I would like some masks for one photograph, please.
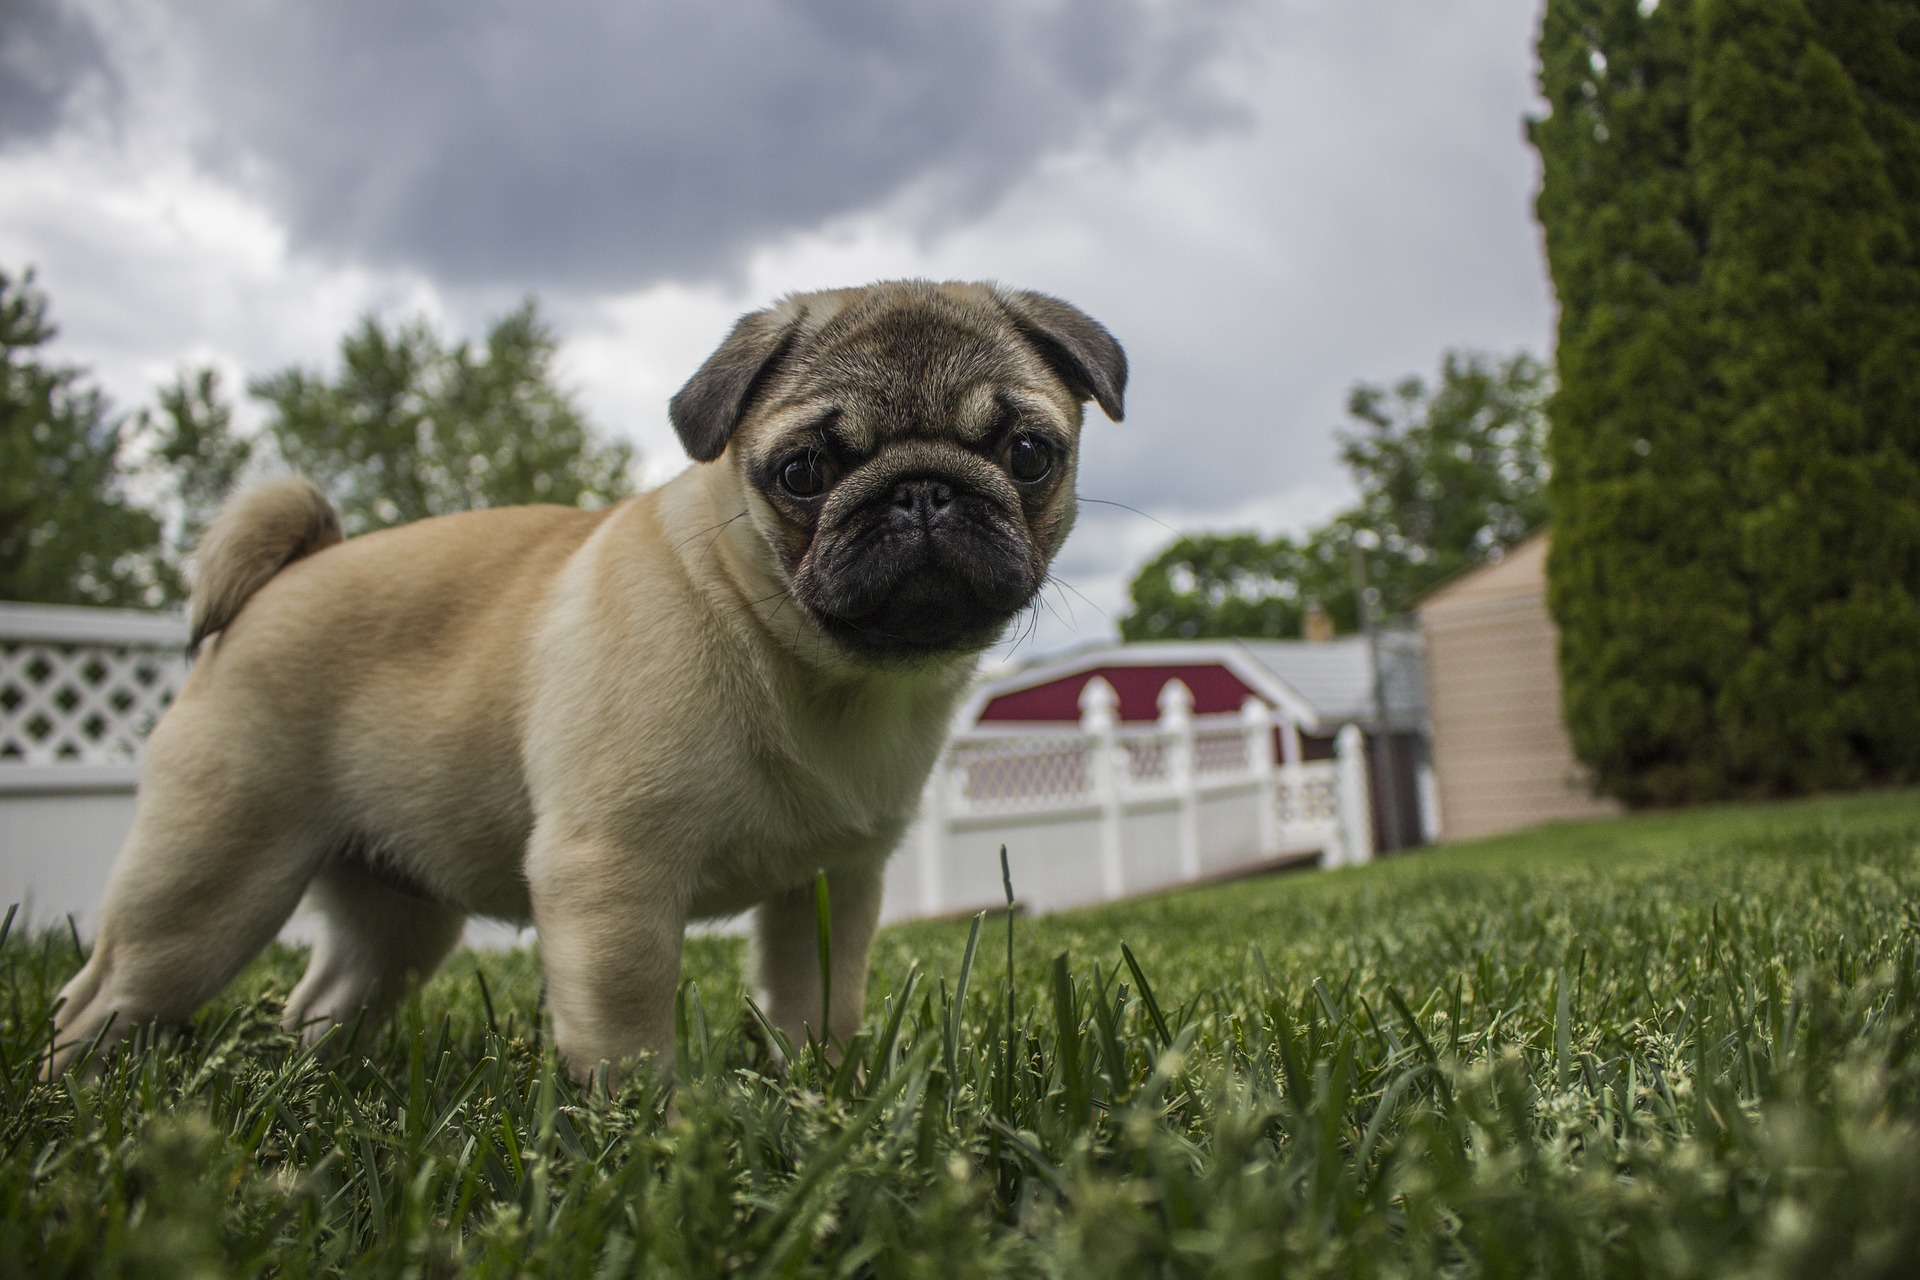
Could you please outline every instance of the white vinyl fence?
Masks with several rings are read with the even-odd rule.
[[[1317,856],[1323,867],[1364,862],[1373,852],[1363,735],[1351,724],[1339,732],[1334,760],[1301,761],[1299,726],[1252,697],[1237,715],[1195,717],[1191,691],[1176,679],[1161,688],[1157,724],[1121,725],[1114,688],[1096,676],[1083,688],[1079,725],[965,731],[955,736],[930,779],[918,824],[890,866],[884,915],[890,920],[974,910],[1003,901],[998,849],[1005,844],[1017,898],[1030,909],[1045,912]]]
[[[1335,760],[1301,761],[1299,726],[1251,698],[1238,716],[1194,716],[1188,687],[1172,680],[1161,690],[1157,724],[1120,724],[1112,686],[1095,678],[1082,693],[1080,724],[962,732],[951,742],[929,782],[920,819],[890,866],[884,915],[893,920],[975,909],[1002,901],[998,847],[1008,846],[1016,893],[1027,908],[1044,911],[1121,897],[1267,865],[1315,858],[1324,866],[1366,861],[1372,854],[1366,767],[1360,733],[1350,725],[1340,732]],[[90,934],[110,865],[131,822],[141,744],[186,677],[186,623],[178,615],[0,603],[0,908],[22,902],[34,924],[51,926],[70,914]],[[515,940],[511,928],[476,922],[468,941],[495,946]]]
[[[35,925],[47,926],[73,914],[83,931],[90,932],[111,863],[132,820],[140,747],[186,677],[187,625],[181,616],[118,610],[0,603],[0,910],[20,902]]]

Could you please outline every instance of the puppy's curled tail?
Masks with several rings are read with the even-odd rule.
[[[338,514],[321,491],[306,478],[292,477],[264,482],[229,499],[202,536],[196,553],[197,577],[191,594],[189,652],[195,652],[207,636],[226,628],[250,598],[276,574],[295,561],[343,540]]]

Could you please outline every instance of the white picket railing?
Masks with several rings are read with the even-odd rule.
[[[1348,725],[1337,735],[1334,760],[1302,761],[1298,726],[1251,697],[1235,715],[1194,716],[1192,692],[1177,679],[1163,685],[1156,724],[1121,724],[1113,687],[1097,677],[1084,687],[1077,726],[965,731],[955,736],[930,779],[914,832],[890,869],[885,916],[897,919],[975,909],[1000,898],[998,847],[1007,845],[1018,895],[1030,908],[1046,910],[1109,900],[1314,853],[1325,866],[1366,861],[1373,855],[1366,768],[1360,730]]]

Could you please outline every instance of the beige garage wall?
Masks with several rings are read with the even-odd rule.
[[[1592,797],[1571,748],[1561,716],[1557,631],[1545,606],[1545,568],[1548,540],[1544,530],[1509,551],[1501,561],[1476,570],[1433,593],[1418,609],[1425,638],[1435,781],[1438,788],[1442,839],[1459,841],[1555,820],[1594,817],[1618,812],[1617,804]]]

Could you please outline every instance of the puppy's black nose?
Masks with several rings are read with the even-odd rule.
[[[931,524],[942,516],[954,503],[954,491],[949,483],[937,479],[923,478],[900,482],[893,491],[893,505],[897,512],[922,524]]]

